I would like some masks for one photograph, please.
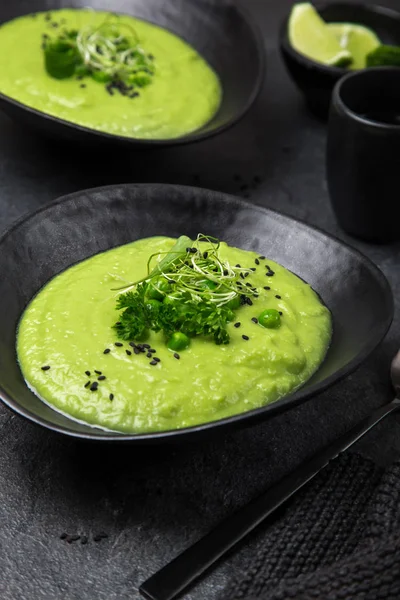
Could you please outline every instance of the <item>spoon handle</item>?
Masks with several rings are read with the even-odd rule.
[[[400,409],[400,399],[396,398],[390,403],[378,409],[371,415],[324,448],[318,453],[279,481],[259,496],[228,517],[202,538],[185,550],[169,563],[144,582],[139,588],[139,592],[149,600],[172,600],[234,546],[268,517],[275,510],[292,496],[307,483],[332,460],[349,448],[388,415]]]

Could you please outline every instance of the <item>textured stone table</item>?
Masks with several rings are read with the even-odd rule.
[[[388,373],[390,359],[400,342],[399,315],[381,348],[355,374],[323,395],[302,406],[263,425],[204,444],[134,449],[84,445],[40,430],[0,406],[0,597],[4,600],[93,600],[138,599],[137,587],[139,583],[221,519],[367,413],[391,397]],[[249,115],[233,129],[210,141],[190,147],[88,159],[86,152],[76,153],[41,140],[0,115],[0,231],[4,231],[15,219],[63,194],[87,187],[117,182],[155,181],[193,184],[248,196],[252,202],[277,209],[325,229],[359,248],[375,261],[388,276],[395,294],[398,314],[400,291],[400,245],[372,246],[348,239],[337,227],[329,204],[324,173],[325,125],[311,118],[285,72],[277,51],[277,26],[291,4],[290,0],[243,0],[263,29],[268,57],[267,76],[262,94]],[[400,425],[393,419],[381,425],[357,449],[384,464],[400,451]],[[190,599],[218,597],[231,570],[240,566],[241,552],[237,552],[187,595]],[[89,536],[88,544],[69,544],[59,538],[63,531]],[[264,179],[257,190],[240,188],[251,183],[256,174]],[[248,553],[257,541],[257,535],[240,551]],[[92,537],[103,531],[109,535],[97,543]],[[238,184],[233,177],[236,173],[243,178]],[[386,1],[394,7],[398,0]]]

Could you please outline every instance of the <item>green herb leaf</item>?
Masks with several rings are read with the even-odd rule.
[[[400,66],[400,47],[396,46],[385,45],[381,45],[367,55],[366,62],[367,67],[386,66]]]
[[[82,61],[76,48],[67,41],[58,40],[46,44],[44,49],[45,65],[46,70],[51,77],[58,79],[64,79],[73,76],[76,68]]]

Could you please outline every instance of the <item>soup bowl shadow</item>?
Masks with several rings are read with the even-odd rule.
[[[0,109],[24,126],[53,139],[59,139],[95,147],[145,148],[186,144],[200,141],[223,132],[241,119],[253,104],[262,86],[265,68],[265,51],[260,32],[245,10],[225,0],[176,0],[172,3],[161,0],[113,0],[112,11],[127,14],[148,21],[171,31],[186,41],[202,55],[219,76],[223,92],[220,106],[216,114],[202,127],[186,135],[169,139],[143,139],[110,134],[69,122],[29,107],[0,93]],[[91,8],[99,10],[110,10],[110,2],[98,0],[15,0],[0,4],[0,24],[20,16],[41,11],[49,11],[64,8]]]
[[[0,397],[8,407],[33,422],[56,432],[87,440],[110,442],[159,443],[170,441],[191,441],[261,422],[306,401],[340,380],[359,366],[383,339],[393,319],[393,300],[390,288],[383,274],[371,261],[354,249],[314,228],[274,211],[251,205],[232,196],[204,189],[164,184],[122,184],[82,191],[64,197],[24,218],[7,232],[0,241],[0,296],[3,302],[0,317]],[[219,238],[232,245],[257,252],[281,264],[309,283],[331,311],[333,322],[333,338],[324,362],[311,379],[293,394],[263,407],[230,417],[183,429],[141,434],[122,434],[100,430],[77,422],[55,411],[41,401],[25,385],[16,357],[16,331],[21,314],[29,301],[48,280],[68,267],[97,253],[147,236],[162,235],[177,237],[184,234],[194,237],[200,231]]]

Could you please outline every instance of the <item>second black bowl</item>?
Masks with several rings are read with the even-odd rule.
[[[329,110],[330,101],[333,88],[337,81],[349,71],[349,69],[327,66],[310,59],[295,50],[291,45],[288,38],[288,15],[281,27],[280,34],[280,48],[283,59],[290,74],[299,89],[304,93],[307,102],[313,113],[322,118],[327,118]],[[326,22],[354,23],[366,26],[375,32],[383,44],[400,45],[400,13],[388,8],[376,5],[369,6],[361,3],[328,3],[314,6]]]
[[[147,140],[110,134],[78,125],[33,109],[0,93],[0,108],[14,119],[51,137],[71,140],[80,144],[84,143],[142,147],[174,145],[202,140],[224,130],[239,120],[251,106],[261,88],[264,72],[264,49],[260,34],[244,12],[232,4],[213,0],[175,0],[169,3],[162,0],[115,0],[111,3],[97,0],[26,0],[0,3],[0,24],[24,14],[70,7],[78,8],[89,7],[101,10],[110,10],[131,15],[151,22],[171,31],[190,43],[208,62],[219,76],[223,92],[222,102],[218,111],[211,120],[200,129],[179,138],[156,140]]]

